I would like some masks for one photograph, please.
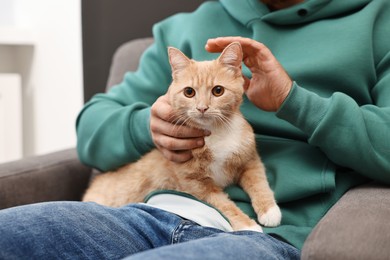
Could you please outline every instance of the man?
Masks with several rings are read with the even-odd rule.
[[[116,209],[85,203],[47,203],[7,210],[0,213],[1,231],[0,246],[7,249],[0,254],[22,256],[28,252],[35,257],[88,258],[119,258],[123,257],[149,259],[161,258],[178,259],[236,259],[267,258],[298,259],[303,242],[314,226],[334,203],[350,188],[371,179],[390,183],[390,54],[390,19],[390,5],[387,0],[367,0],[353,1],[319,0],[295,1],[222,0],[202,4],[194,13],[175,15],[154,26],[154,44],[144,54],[138,71],[127,73],[123,82],[105,94],[97,94],[86,104],[77,121],[78,145],[79,156],[84,163],[106,171],[136,160],[151,149],[157,147],[171,160],[180,163],[190,159],[192,149],[203,146],[206,133],[202,130],[182,127],[180,132],[174,132],[170,116],[170,105],[164,95],[171,80],[166,50],[168,46],[176,47],[195,60],[213,59],[229,42],[238,41],[243,45],[246,100],[240,109],[256,131],[259,150],[267,168],[267,175],[283,214],[282,225],[274,228],[264,228],[265,233],[243,231],[230,233],[213,227],[197,225],[197,217],[185,219],[176,214],[143,204],[131,205]],[[239,187],[231,187],[226,191],[245,213],[255,217],[248,198]],[[22,249],[20,255],[16,252],[16,242]]]

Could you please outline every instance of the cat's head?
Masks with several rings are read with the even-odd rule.
[[[208,61],[196,61],[188,58],[178,49],[171,47],[167,50],[172,70],[172,76],[173,80],[168,92],[170,101],[179,122],[196,127],[210,129],[216,126],[226,124],[231,116],[239,111],[239,107],[242,101],[244,78],[243,80],[241,66],[243,56],[241,46],[237,41],[227,46],[216,60]]]

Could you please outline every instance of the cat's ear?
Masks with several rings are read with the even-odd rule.
[[[184,69],[190,65],[191,61],[188,57],[179,50],[173,47],[169,47],[168,50],[169,61],[171,65],[173,75],[176,72],[181,70]]]
[[[233,42],[228,45],[222,52],[218,59],[218,61],[222,64],[226,66],[232,67],[241,68],[241,65],[243,57],[242,48],[240,43],[238,42]]]

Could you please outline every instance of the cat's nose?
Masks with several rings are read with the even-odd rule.
[[[197,110],[203,114],[207,111],[209,107],[205,107],[207,106],[203,107],[197,107]]]

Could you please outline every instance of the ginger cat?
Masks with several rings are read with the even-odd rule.
[[[135,202],[142,202],[149,193],[156,190],[175,190],[187,193],[214,206],[228,218],[234,230],[249,230],[262,231],[261,227],[239,209],[222,189],[234,183],[238,184],[247,192],[251,199],[253,207],[258,216],[259,223],[266,226],[276,226],[280,224],[281,218],[281,212],[275,201],[273,193],[269,186],[265,173],[265,169],[257,152],[253,130],[247,121],[243,117],[239,109],[244,91],[243,87],[244,81],[241,70],[242,52],[240,43],[233,43],[226,47],[217,60],[199,62],[187,58],[180,50],[170,47],[168,51],[172,72],[173,81],[168,90],[170,102],[177,116],[177,128],[184,124],[198,128],[210,130],[211,135],[206,137],[204,147],[193,150],[193,157],[190,161],[180,164],[169,161],[156,148],[144,156],[137,162],[129,164],[115,171],[103,174],[96,177],[84,196],[83,201],[93,201],[104,205],[116,207]]]

